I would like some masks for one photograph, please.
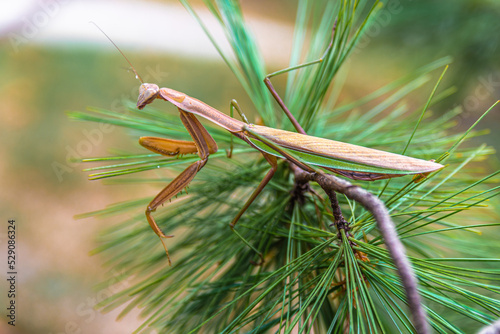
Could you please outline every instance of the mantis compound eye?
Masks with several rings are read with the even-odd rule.
[[[142,109],[148,104],[153,102],[157,97],[159,92],[159,87],[155,84],[154,84],[145,83],[140,86],[139,91],[139,95],[137,103],[137,108],[141,110]]]

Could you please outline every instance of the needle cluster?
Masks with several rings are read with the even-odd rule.
[[[361,205],[363,201],[347,191],[337,196],[350,233],[337,229],[326,189],[311,181],[307,187],[297,190],[297,174],[288,163],[280,162],[275,177],[238,223],[236,230],[252,247],[238,239],[228,225],[268,169],[268,164],[256,152],[254,163],[245,164],[255,151],[238,141],[230,160],[223,151],[231,144],[230,135],[217,128],[208,128],[221,149],[213,155],[186,192],[157,212],[157,221],[163,230],[176,237],[168,240],[174,266],[168,267],[162,246],[145,221],[143,209],[152,198],[143,198],[110,206],[102,211],[89,214],[106,218],[118,213],[130,213],[129,218],[105,231],[95,252],[103,254],[110,269],[119,270],[129,286],[97,305],[104,311],[125,305],[120,317],[139,307],[145,320],[137,333],[153,328],[166,333],[345,333],[410,333],[427,331],[408,312],[407,279],[398,272],[397,257],[385,243],[376,211]],[[487,146],[463,147],[465,136],[478,136],[480,132],[468,131],[464,134],[452,134],[453,118],[461,111],[457,109],[429,120],[426,111],[448,95],[450,90],[435,89],[422,108],[412,109],[405,102],[406,97],[425,85],[433,71],[447,64],[450,59],[440,59],[358,100],[346,104],[339,101],[342,80],[337,80],[340,69],[380,5],[369,6],[367,1],[315,1],[299,0],[294,43],[290,66],[315,60],[322,55],[331,39],[332,26],[336,25],[331,48],[321,63],[288,73],[285,102],[308,134],[401,153],[407,146],[411,156],[448,164],[447,168],[418,182],[407,178],[354,184],[384,203],[407,255],[419,284],[419,292],[430,326],[438,333],[467,333],[491,322],[500,316],[498,258],[499,244],[489,233],[500,225],[498,217],[486,202],[499,194],[498,171],[485,177],[476,162],[493,153]],[[233,50],[233,54],[224,54],[187,0],[181,0],[187,9],[196,17],[246,91],[267,126],[292,129],[275,106],[262,80],[266,74],[264,63],[237,1],[205,1],[206,6],[220,23]],[[176,173],[199,157],[190,155],[174,158],[132,153],[85,160],[112,164],[89,169],[94,179],[122,176],[114,182],[145,182],[163,185],[172,180],[141,177],[143,171],[166,168]],[[131,106],[127,115],[95,108],[85,113],[71,112],[73,118],[110,123],[130,128],[142,135],[154,134],[177,139],[190,139],[173,109],[171,115],[149,107],[140,112]],[[260,259],[252,248],[263,254],[264,263],[259,266],[251,265]],[[303,176],[312,181],[323,182],[315,176]],[[123,178],[131,173],[135,178]]]

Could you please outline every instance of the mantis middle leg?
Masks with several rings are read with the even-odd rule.
[[[233,111],[236,110],[242,119],[246,124],[250,124],[244,113],[241,110],[236,100],[234,99],[233,99],[230,104],[230,115],[232,119],[233,117]],[[233,136],[231,133],[230,138],[230,149],[226,149],[226,154],[228,158],[232,158],[233,146]]]
[[[260,258],[260,263],[253,263],[256,265],[261,265],[264,261],[263,254],[254,247],[242,236],[234,229],[236,224],[240,218],[256,198],[272,178],[277,169],[277,157],[264,153],[262,153],[264,157],[271,166],[271,168],[247,201],[242,208],[229,225],[232,231],[248,246],[257,253]]]
[[[231,229],[233,229],[240,218],[243,214],[264,188],[272,178],[277,169],[277,157],[264,153],[262,153],[264,157],[271,166],[271,168],[255,190],[242,208],[230,224]]]

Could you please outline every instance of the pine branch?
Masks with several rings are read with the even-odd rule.
[[[403,284],[416,332],[420,334],[425,334],[430,333],[430,329],[426,319],[426,315],[418,292],[417,281],[415,274],[407,257],[405,249],[399,238],[394,224],[391,219],[388,211],[383,202],[377,197],[359,186],[354,186],[349,182],[330,174],[320,173],[309,173],[292,164],[290,166],[295,176],[296,182],[303,183],[306,181],[313,181],[317,182],[329,197],[334,211],[335,222],[339,231],[343,229],[345,233],[349,232],[348,224],[341,214],[335,192],[341,193],[363,205],[373,216],[376,222],[393,260]]]

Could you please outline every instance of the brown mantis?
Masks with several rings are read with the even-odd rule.
[[[196,116],[203,117],[226,130],[260,152],[270,165],[270,169],[236,216],[229,225],[233,229],[239,219],[269,182],[277,169],[277,158],[284,159],[309,172],[322,172],[312,166],[317,166],[355,180],[378,180],[414,174],[427,174],[445,167],[437,163],[331,140],[307,135],[292,115],[271,84],[270,77],[283,71],[273,73],[265,78],[266,85],[299,133],[250,124],[233,118],[186,94],[169,88],[160,88],[156,84],[144,83],[133,69],[142,83],[140,87],[137,108],[142,109],[159,98],[176,106],[180,114],[180,118],[193,141],[174,140],[156,137],[141,137],[139,141],[142,146],[156,153],[167,156],[175,156],[181,154],[197,154],[201,158],[189,166],[163,189],[157,195],[148,205],[145,213],[148,223],[161,240],[170,261],[164,240],[173,236],[164,234],[156,222],[152,214],[158,207],[176,195],[190,183],[207,162],[209,155],[216,152],[218,148],[214,139],[199,121]],[[230,109],[236,109],[243,119],[247,121],[234,100]],[[320,62],[321,58],[317,61],[296,66],[286,70],[291,70]],[[130,65],[129,61],[117,47]]]
[[[217,145],[206,129],[201,124],[195,116],[200,116],[222,127],[251,146],[260,151],[271,167],[256,189],[230,224],[233,229],[239,219],[271,179],[277,168],[277,157],[285,159],[310,172],[317,172],[311,165],[315,165],[350,178],[360,180],[376,180],[414,174],[425,174],[441,169],[442,165],[432,162],[330,140],[287,131],[249,124],[234,119],[200,101],[185,94],[168,88],[159,88],[156,84],[142,83],[137,105],[140,110],[158,98],[171,103],[178,108],[181,120],[194,141],[183,141],[153,137],[141,137],[140,144],[150,150],[163,155],[198,153],[200,160],[190,165],[155,197],[146,209],[146,217],[151,227],[162,240],[171,237],[162,232],[152,215],[157,208],[177,194],[189,184],[199,170],[205,165],[210,154],[217,152]]]

